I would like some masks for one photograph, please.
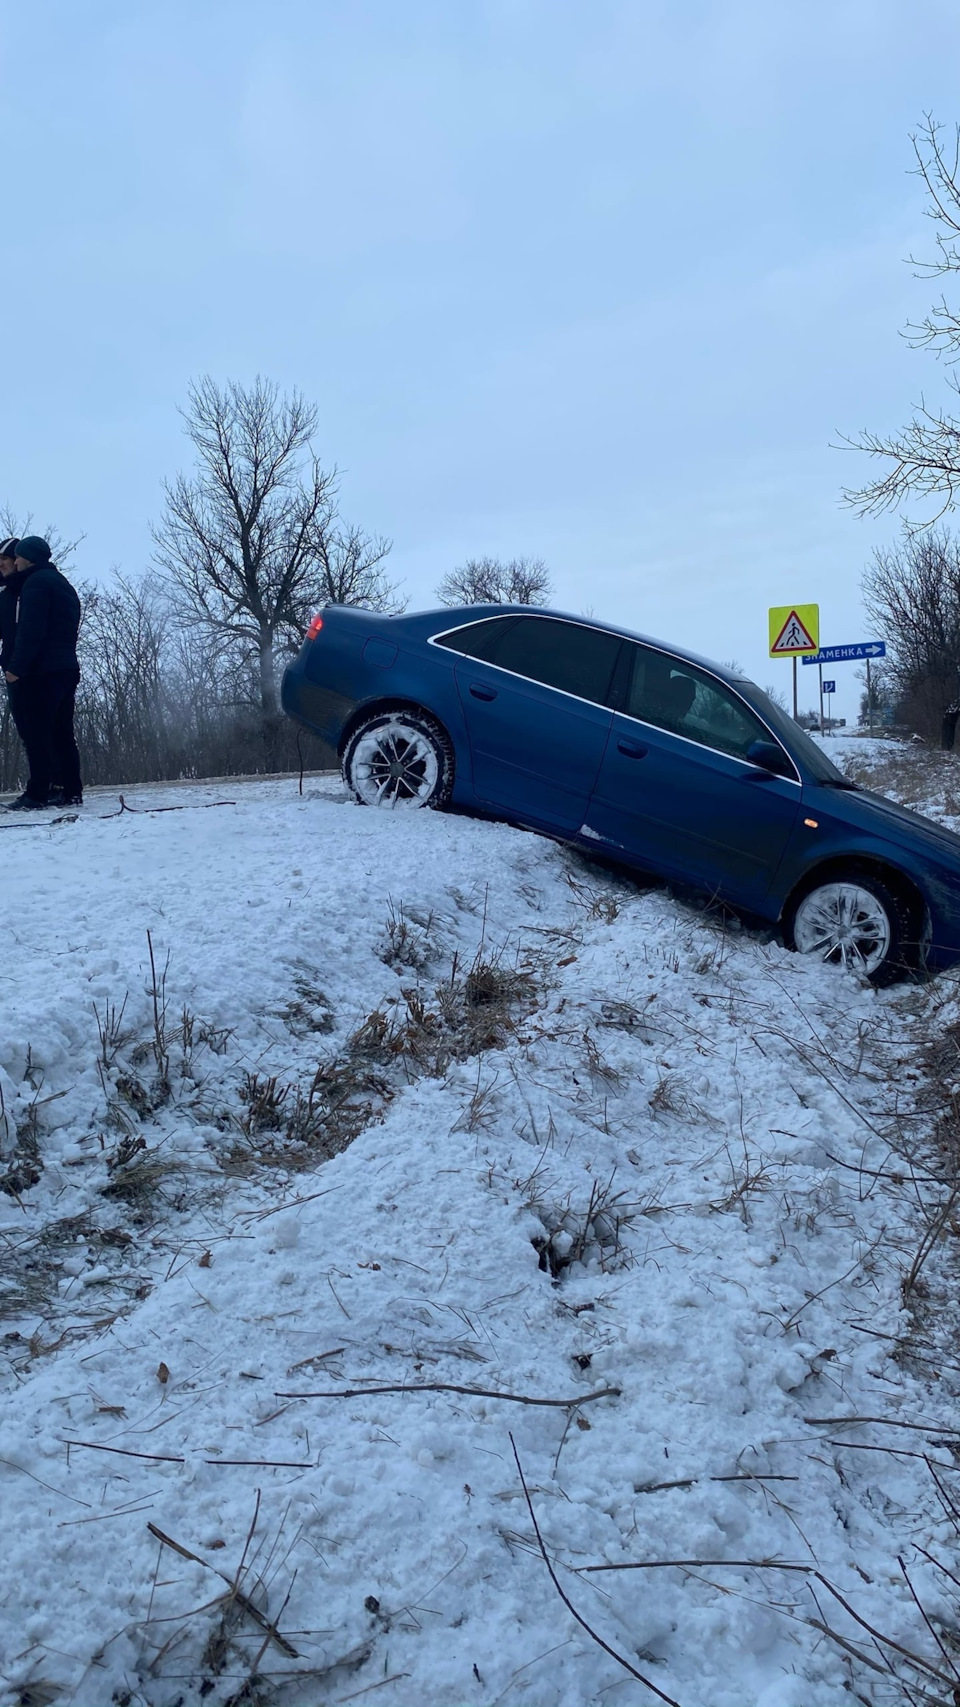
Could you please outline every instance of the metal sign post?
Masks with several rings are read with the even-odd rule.
[[[819,709],[820,731],[822,737],[825,733],[824,724],[824,709],[823,696],[824,690],[823,686],[822,663],[818,665],[819,687]]]

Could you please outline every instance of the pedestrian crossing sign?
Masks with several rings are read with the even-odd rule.
[[[774,657],[795,657],[799,655],[814,653],[819,650],[819,606],[815,604],[797,604],[769,609],[769,656]]]

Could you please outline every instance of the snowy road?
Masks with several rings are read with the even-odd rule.
[[[931,1616],[953,1617],[950,1582],[917,1549],[957,1562],[924,1452],[949,1468],[960,1409],[947,1363],[926,1378],[896,1348],[911,1323],[900,1288],[924,1232],[918,1202],[894,1161],[893,1121],[913,1118],[919,1039],[953,986],[876,993],[654,890],[640,890],[550,843],[496,824],[357,809],[334,781],[229,783],[126,791],[133,813],[97,793],[76,822],[1,831],[7,906],[0,1040],[8,1192],[0,1200],[2,1246],[0,1702],[304,1705],[364,1699],[426,1707],[564,1707],[671,1700],[683,1707],[821,1707],[906,1700],[853,1613],[926,1663],[928,1699],[947,1701],[944,1658],[915,1606],[897,1556]],[[540,1555],[514,1459],[514,1443],[561,1588],[630,1674],[565,1610]]]

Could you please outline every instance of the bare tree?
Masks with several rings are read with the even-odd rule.
[[[263,733],[269,744],[279,735],[278,653],[296,648],[311,613],[327,602],[340,602],[381,609],[399,609],[398,594],[383,570],[390,543],[343,524],[338,511],[338,470],[323,468],[312,447],[318,411],[297,392],[282,396],[275,384],[259,377],[250,388],[230,381],[222,387],[207,376],[191,387],[183,418],[197,457],[196,470],[165,485],[166,513],[154,532],[157,562],[173,581],[183,619],[207,629],[222,651],[256,663]]]
[[[53,561],[62,569],[69,568],[73,554],[86,536],[82,533],[71,539],[64,536],[56,526],[49,524],[42,530],[42,535],[50,544]],[[33,531],[33,517],[30,512],[20,515],[9,505],[2,505],[0,509],[0,538],[24,537]]]
[[[930,529],[921,534],[907,532],[898,547],[877,551],[863,581],[864,603],[878,630],[888,637],[889,652],[884,686],[898,704],[898,713],[909,725],[927,735],[938,735],[956,702],[960,683],[960,543],[944,529]]]
[[[862,488],[846,491],[846,501],[865,515],[896,509],[912,496],[936,505],[925,525],[937,520],[956,503],[960,488],[960,419],[949,406],[929,408],[923,398],[907,426],[888,435],[866,431],[857,438],[843,441],[884,465],[882,471]],[[930,261],[910,260],[920,278],[943,278],[960,272],[960,126],[955,127],[952,139],[948,139],[942,126],[928,114],[918,133],[911,137],[916,161],[915,171],[924,184],[927,198],[926,214],[935,225],[935,254]],[[907,327],[905,334],[914,347],[930,349],[951,367],[960,360],[960,314],[943,294],[924,319]],[[960,379],[955,371],[947,374],[946,385],[954,394],[960,394]]]
[[[111,587],[83,587],[83,614],[78,649],[81,661],[81,687],[78,699],[78,731],[88,773],[137,779],[167,776],[171,729],[183,683],[172,678],[169,663],[172,620],[169,604],[152,581],[133,582],[118,575]]]
[[[436,595],[443,605],[452,606],[493,603],[507,603],[543,606],[549,602],[553,593],[551,576],[543,560],[523,557],[506,561],[486,556],[478,559],[470,559],[446,575],[436,590]]]
[[[857,671],[857,678],[863,685],[860,700],[858,721],[861,726],[878,723],[882,726],[893,721],[897,703],[900,697],[896,682],[886,660],[874,661],[870,674],[869,691],[866,682],[866,671]]]
[[[185,625],[155,577],[126,578],[116,574],[107,585],[80,588],[85,609],[79,639],[81,679],[77,702],[77,730],[85,779],[91,783],[109,784],[257,772],[265,769],[328,768],[335,757],[321,742],[283,721],[274,742],[267,747],[263,739],[257,659],[223,648],[219,634],[201,625]],[[23,765],[19,750],[7,756],[4,728],[0,719],[0,767],[4,786],[13,786]]]

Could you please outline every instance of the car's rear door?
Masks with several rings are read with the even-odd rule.
[[[510,616],[471,626],[488,631],[474,648],[485,655],[457,658],[455,675],[469,738],[474,788],[479,801],[520,820],[571,834],[579,830],[603,756],[613,716],[607,698],[622,643],[620,637],[598,628],[550,615]],[[435,638],[453,650],[471,646],[469,628]]]
[[[730,685],[685,661],[651,647],[628,641],[617,682],[622,684],[603,760],[588,809],[585,833],[657,871],[706,886],[740,904],[760,908],[798,820],[801,802],[800,777],[774,776],[745,760],[752,742],[776,740],[769,729]],[[784,768],[794,769],[784,753]]]

